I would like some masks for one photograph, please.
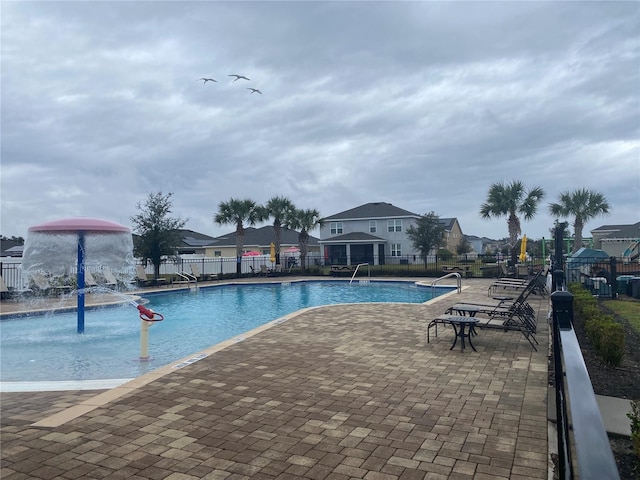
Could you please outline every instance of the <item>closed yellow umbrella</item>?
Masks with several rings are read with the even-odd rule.
[[[521,262],[525,262],[526,260],[526,251],[527,239],[526,235],[523,235],[523,237],[521,241],[521,249],[520,253],[519,258]]]
[[[270,260],[273,264],[276,260],[276,255],[275,244],[272,242],[271,241],[270,248]]]

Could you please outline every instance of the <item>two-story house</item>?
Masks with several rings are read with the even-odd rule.
[[[407,229],[416,223],[420,215],[400,208],[385,202],[376,202],[362,205],[324,218],[324,224],[320,231],[319,244],[325,260],[325,264],[343,264],[352,265],[366,262],[371,264],[396,263],[412,263],[421,262],[420,255],[406,234]],[[445,226],[444,247],[453,252],[464,236],[456,218],[440,218],[441,223]]]
[[[616,225],[603,225],[591,231],[593,240],[594,248],[604,250],[609,256],[639,259],[640,241],[640,221],[634,224]]]

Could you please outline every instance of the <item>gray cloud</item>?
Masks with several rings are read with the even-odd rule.
[[[30,225],[74,215],[103,218],[127,224],[148,191],[174,192],[174,214],[189,219],[188,228],[214,235],[226,232],[211,221],[220,201],[247,196],[261,203],[275,195],[285,195],[302,208],[317,208],[326,216],[370,201],[386,201],[415,212],[458,217],[466,234],[506,237],[506,220],[482,221],[477,214],[492,182],[516,179],[545,189],[547,196],[535,220],[522,226],[529,237],[546,236],[553,222],[545,206],[563,191],[586,187],[602,192],[612,204],[612,216],[591,221],[587,229],[606,223],[633,223],[640,212],[640,5],[631,2],[99,2],[11,2],[2,5],[2,234],[23,236]],[[245,74],[252,80],[232,82],[231,73]],[[264,95],[250,95],[248,86],[261,89]],[[216,79],[218,83],[197,81],[202,76]]]

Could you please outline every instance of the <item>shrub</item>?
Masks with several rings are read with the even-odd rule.
[[[584,290],[584,289],[581,283],[577,282],[572,282],[567,285],[567,287],[568,291],[575,295],[579,292]]]
[[[577,313],[583,320],[585,322],[592,319],[596,319],[601,318],[602,314],[599,308],[594,304],[581,304],[581,308],[577,309]]]
[[[446,261],[450,261],[453,257],[453,253],[446,249],[438,249],[437,252],[437,258],[440,260]]]
[[[631,421],[630,430],[631,428],[631,438],[636,456],[640,459],[640,400],[635,400],[631,402],[631,412],[626,414]]]
[[[606,364],[613,366],[621,366],[624,353],[625,336],[623,327],[615,321],[613,316],[603,314],[597,304],[597,300],[579,283],[570,283],[568,288],[574,296],[574,308],[575,314],[583,320],[585,328],[585,332],[593,344],[596,352]]]
[[[598,354],[606,364],[613,366],[621,366],[624,353],[625,336],[623,326],[615,322],[611,316],[603,315],[599,317],[593,317],[585,321],[585,330],[588,336],[593,343]]]

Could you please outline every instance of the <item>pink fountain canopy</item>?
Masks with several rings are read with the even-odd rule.
[[[132,235],[129,228],[113,222],[91,218],[82,217],[56,220],[29,227],[22,258],[22,270],[28,272],[41,270],[56,275],[63,275],[72,273],[78,262],[78,250],[82,236],[83,259],[85,266],[100,268],[108,267],[113,272],[129,272],[134,264]]]
[[[28,229],[29,232],[100,232],[128,233],[131,231],[128,227],[112,222],[98,219],[97,218],[73,218],[57,220],[30,227]]]

